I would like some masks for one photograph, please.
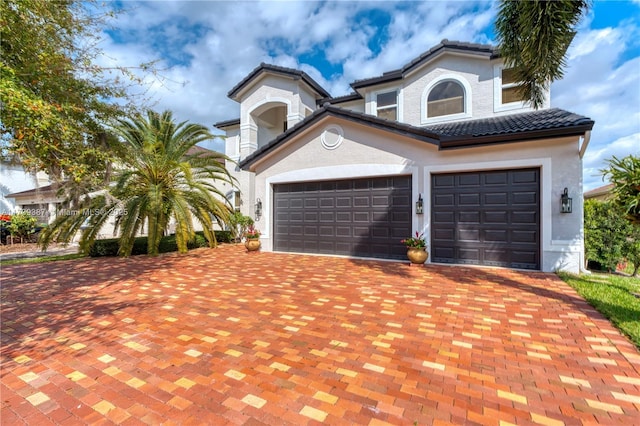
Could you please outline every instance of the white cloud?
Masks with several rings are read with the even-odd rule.
[[[173,110],[176,118],[210,125],[217,121],[238,117],[238,105],[226,97],[227,92],[262,61],[304,70],[335,97],[350,92],[349,83],[358,79],[372,77],[400,67],[444,39],[483,43],[492,42],[485,34],[496,15],[496,3],[482,1],[426,2],[320,2],[306,1],[284,2],[174,1],[124,2],[127,11],[114,20],[120,39],[111,39],[107,33],[102,46],[107,54],[99,60],[103,64],[132,65],[158,58],[164,60],[159,67],[175,65],[161,74],[166,80],[153,80],[150,93],[157,102],[153,108]],[[622,156],[637,143],[640,130],[640,57],[625,58],[626,51],[637,45],[640,35],[637,18],[629,17],[616,27],[592,29],[594,14],[593,10],[583,21],[569,52],[565,79],[552,85],[552,105],[590,117],[596,121],[590,145],[584,159],[586,188],[601,183],[589,173],[603,167],[607,155],[615,153]],[[301,55],[320,54],[330,66],[341,68],[343,72],[322,74],[319,66],[301,61]],[[374,9],[377,16],[386,17],[387,27],[376,27],[380,20],[372,19]]]

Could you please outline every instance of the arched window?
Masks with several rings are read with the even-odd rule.
[[[465,95],[464,88],[457,81],[447,80],[439,83],[432,88],[428,95],[427,102],[427,118],[463,113],[465,112]]]

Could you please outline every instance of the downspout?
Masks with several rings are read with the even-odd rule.
[[[580,159],[582,159],[587,148],[589,144],[591,136],[591,131],[586,131],[583,137],[581,137],[582,141],[582,143],[579,149],[579,153]]]
[[[582,218],[581,231],[582,237],[581,246],[581,250],[579,262],[580,273],[587,274],[591,273],[587,268],[585,254],[584,224],[584,196],[582,202],[583,207],[582,212]],[[591,131],[586,131],[583,137],[581,137],[582,141],[579,150],[579,156],[581,160],[582,160],[591,138]]]

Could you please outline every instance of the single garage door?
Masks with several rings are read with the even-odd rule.
[[[411,176],[395,176],[390,177],[282,184],[274,185],[274,250],[288,252],[312,253],[395,259],[406,259],[406,249],[399,241],[411,234]]]
[[[431,219],[432,223],[431,254],[433,262],[488,265],[540,270],[540,196],[539,169],[520,169],[432,175],[432,200]]]

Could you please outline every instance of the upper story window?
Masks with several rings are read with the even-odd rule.
[[[379,93],[376,96],[376,114],[378,117],[390,120],[398,120],[398,98],[397,91],[394,91]]]
[[[440,75],[429,82],[425,87],[422,93],[420,110],[420,121],[422,125],[448,121],[472,118],[472,88],[469,82],[464,75],[456,73],[446,73]]]
[[[461,114],[465,112],[465,95],[464,88],[458,82],[449,80],[441,82],[434,86],[428,94],[427,103],[427,118],[438,117],[455,114]]]
[[[501,103],[506,104],[516,102],[521,102],[525,99],[518,93],[519,82],[516,78],[514,70],[511,68],[501,68]]]
[[[518,81],[513,68],[506,68],[501,64],[494,66],[494,112],[500,112],[526,108],[529,107],[528,102],[517,92],[521,83]]]

